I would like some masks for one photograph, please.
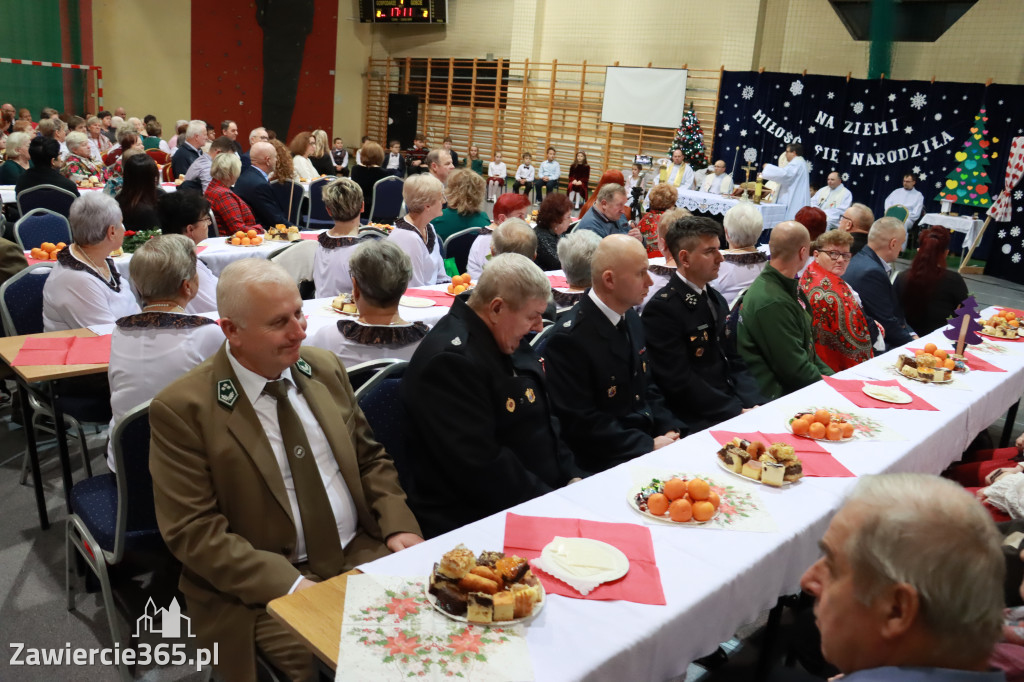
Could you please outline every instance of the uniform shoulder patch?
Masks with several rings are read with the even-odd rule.
[[[218,402],[228,408],[232,408],[238,398],[238,393],[232,380],[226,379],[218,382],[217,387],[217,398]]]
[[[304,359],[300,358],[295,364],[296,369],[308,378],[311,378],[312,374],[312,368]]]

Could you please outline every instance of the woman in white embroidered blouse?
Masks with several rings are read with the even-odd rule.
[[[127,283],[123,281],[109,253],[121,248],[125,232],[120,208],[113,198],[100,192],[89,192],[79,197],[73,202],[70,213],[70,221],[73,243],[60,251],[55,265],[47,278],[43,291],[43,313],[44,331],[58,331],[112,323],[124,316],[139,312],[139,306]]]
[[[341,178],[326,185],[322,191],[325,208],[334,220],[334,226],[327,231],[320,234],[314,259],[313,274],[317,298],[333,297],[341,293],[352,292],[352,282],[349,272],[349,260],[355,248],[362,240],[376,238],[371,236],[359,237],[360,217],[364,204],[363,194],[359,184],[348,178]]]
[[[307,181],[311,181],[321,176],[316,170],[309,158],[315,149],[315,142],[311,133],[306,130],[297,134],[292,140],[289,145],[295,172],[298,174],[300,180]]]
[[[407,322],[399,315],[399,302],[407,287],[412,273],[411,260],[401,248],[387,240],[375,240],[360,243],[348,261],[353,297],[358,310],[358,317],[340,320],[336,324],[323,327],[307,339],[306,344],[333,351],[347,368],[364,361],[394,358],[408,361],[427,332],[429,328],[422,322]]]
[[[397,221],[389,239],[400,247],[410,258],[412,265],[412,276],[409,285],[415,287],[444,283],[451,280],[445,273],[440,241],[430,222],[441,215],[443,200],[443,184],[431,175],[424,173],[407,178],[403,188],[403,196],[408,213]]]
[[[224,342],[224,335],[214,319],[186,313],[186,308],[199,290],[199,280],[194,242],[182,234],[169,234],[150,239],[134,253],[129,265],[131,279],[143,302],[142,312],[118,318],[111,340],[111,354],[108,372],[112,417],[109,428],[111,435],[119,420],[133,408],[151,399],[166,386],[215,353]],[[112,446],[108,446],[108,466],[115,471]]]

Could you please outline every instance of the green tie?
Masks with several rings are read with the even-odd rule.
[[[299,417],[288,398],[286,380],[266,382],[263,392],[275,398],[280,429],[298,503],[305,541],[309,566],[314,573],[324,579],[333,577],[341,573],[344,567],[344,553],[341,546],[335,518],[313,453]]]

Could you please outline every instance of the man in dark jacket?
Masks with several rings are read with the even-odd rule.
[[[285,212],[277,202],[268,179],[275,166],[277,155],[276,149],[268,142],[257,142],[250,150],[251,165],[243,169],[232,190],[249,205],[257,221],[266,229],[281,224],[290,224]]]
[[[673,413],[686,420],[693,430],[703,429],[731,418],[765,401],[755,381],[733,344],[725,344],[725,332],[728,307],[723,296],[708,283],[717,277],[722,258],[719,248],[721,226],[707,217],[681,216],[666,227],[666,246],[677,264],[677,269],[665,286],[651,298],[642,315],[655,381]]]
[[[654,382],[642,323],[634,308],[643,301],[651,284],[646,251],[639,241],[626,234],[606,236],[595,251],[591,264],[592,288],[556,325],[544,352],[556,413],[564,425],[567,442],[576,455],[577,464],[586,471],[601,471],[672,443],[686,433],[686,425],[667,408]]]
[[[540,269],[525,256],[510,253],[493,257],[467,301],[456,299],[449,314],[442,318],[420,343],[402,380],[401,397],[418,454],[410,500],[426,536],[433,537],[563,486],[581,475],[560,436],[558,423],[553,417],[543,367],[523,336],[542,329],[542,316],[550,298],[550,284]]]
[[[843,278],[860,296],[866,316],[882,325],[886,351],[906,344],[917,337],[909,328],[904,318],[903,310],[889,276],[892,270],[892,264],[898,257],[906,236],[906,230],[901,221],[895,218],[883,217],[876,221],[869,230],[867,245],[853,256]],[[877,326],[868,324],[872,332],[872,342],[877,338]]]

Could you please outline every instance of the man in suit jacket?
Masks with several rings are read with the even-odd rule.
[[[250,150],[251,166],[243,169],[232,190],[250,206],[257,221],[266,229],[279,224],[290,224],[285,212],[279,205],[273,192],[270,187],[268,178],[276,163],[277,153],[273,145],[268,142],[257,142]]]
[[[442,318],[420,343],[402,380],[401,394],[411,432],[416,434],[419,464],[412,496],[414,510],[428,538],[559,488],[581,475],[561,438],[558,423],[554,420],[543,368],[524,336],[542,328],[542,316],[550,298],[550,284],[540,269],[525,256],[510,253],[493,257],[467,301],[457,297],[449,314]]]
[[[635,238],[622,234],[605,237],[594,253],[592,261],[592,288],[556,325],[544,352],[555,410],[565,428],[566,440],[576,455],[577,464],[586,471],[601,471],[674,442],[686,431],[686,425],[668,409],[652,378],[650,357],[647,351],[643,326],[634,308],[643,301],[651,284],[646,250]]]
[[[901,304],[889,278],[892,268],[891,264],[897,259],[906,237],[906,231],[902,222],[896,218],[884,217],[874,222],[868,234],[867,245],[852,258],[843,279],[860,295],[865,314],[883,326],[885,347],[887,351],[905,344],[917,337],[906,324]],[[868,324],[872,331],[872,341],[877,337],[877,326]]]
[[[202,153],[202,149],[208,140],[206,122],[199,120],[190,121],[186,130],[184,143],[179,143],[171,159],[172,169],[175,178],[185,175],[190,167],[199,157]]]
[[[725,344],[725,329],[728,307],[723,296],[708,283],[716,278],[723,258],[719,250],[721,226],[707,217],[681,216],[667,226],[665,242],[677,265],[677,270],[664,287],[652,297],[643,312],[642,319],[650,352],[654,378],[672,413],[684,418],[693,430],[703,429],[733,417],[763,402],[755,380],[732,344]]]
[[[389,144],[389,150],[380,166],[400,178],[404,178],[406,173],[406,161],[401,150],[401,143],[397,140],[391,140]]]
[[[300,345],[306,334],[302,302],[293,279],[279,265],[260,259],[244,259],[227,266],[219,281],[217,295],[222,328],[228,341],[215,355],[161,391],[149,406],[152,435],[150,459],[157,521],[169,549],[183,564],[180,584],[201,647],[219,646],[221,676],[226,680],[254,680],[256,648],[291,679],[307,679],[313,671],[312,654],[265,611],[269,601],[421,541],[419,527],[406,503],[393,462],[374,436],[355,400],[345,369],[332,353]]]

